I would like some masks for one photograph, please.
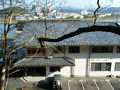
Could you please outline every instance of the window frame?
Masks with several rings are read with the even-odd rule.
[[[45,56],[46,55],[45,52],[45,48],[26,48],[27,53],[26,51],[27,55],[28,56]],[[37,52],[35,53],[28,53],[28,50],[35,50]],[[36,53],[39,51],[36,50],[41,50],[44,51],[40,53]]]
[[[61,70],[62,69],[58,66],[54,67],[50,67],[50,72],[56,72],[56,71],[60,72]]]
[[[91,67],[91,71],[111,71],[111,67],[112,63],[111,62],[107,62],[103,63],[105,62],[99,63],[93,62],[95,63],[91,63]],[[101,67],[96,67],[99,65]],[[92,67],[93,64],[95,66]],[[103,69],[103,67],[104,67],[104,68]],[[97,69],[98,68],[100,69]]]
[[[115,52],[120,53],[120,46],[117,46],[116,49],[117,51]]]
[[[91,53],[113,53],[113,46],[93,46],[91,49]]]
[[[120,71],[120,70],[118,70],[118,67],[120,67],[120,66],[118,66],[116,66],[116,64],[119,64],[120,65],[120,62],[115,62],[115,68],[114,67],[114,71],[119,71]]]

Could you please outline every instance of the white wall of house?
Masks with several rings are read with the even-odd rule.
[[[117,53],[117,49],[116,51],[117,47],[116,49],[117,46],[114,46],[113,49],[113,53],[91,53],[90,62],[90,66],[92,62],[93,63],[111,63],[111,70],[109,71],[91,71],[91,68],[90,71],[90,75],[88,76],[93,77],[104,77],[110,75],[115,75],[113,76],[119,75],[120,77],[120,71],[115,71],[115,64],[116,62],[120,62],[120,53]]]
[[[46,68],[46,76],[49,77],[56,75],[54,74],[59,74],[64,77],[70,77],[71,75],[71,67],[69,66],[60,67],[60,71],[52,72],[50,72],[50,67],[48,65]]]
[[[88,60],[84,59],[75,59],[74,73],[74,77],[85,77],[86,75],[86,68],[87,70],[86,64],[87,62],[86,61]]]
[[[54,74],[60,74],[62,73],[58,71],[54,72],[50,72],[50,67],[48,65],[46,68],[46,76],[49,77],[54,76]]]
[[[90,71],[90,76],[93,77],[101,77],[99,76],[103,77],[111,75],[117,76],[118,74],[120,77],[120,71],[115,71],[115,64],[116,62],[120,62],[120,60],[118,59],[112,58],[114,59],[100,59],[102,60],[98,59],[100,60],[94,59],[93,60],[92,58],[91,63],[111,63],[111,71]]]
[[[80,46],[80,53],[76,53],[72,54],[69,53],[69,46],[66,46],[65,49],[65,56],[67,56],[73,58],[75,60],[74,73],[74,77],[87,77],[85,76],[94,77],[104,77],[110,75],[115,75],[113,76],[120,75],[120,71],[116,71],[114,70],[115,68],[115,62],[120,62],[120,53],[117,53],[116,46],[113,47],[113,53],[91,53],[89,54],[89,47],[91,46]],[[111,63],[111,71],[91,71],[91,63]],[[53,56],[59,56],[58,57],[62,56],[60,54],[58,55],[57,54]],[[89,56],[90,54],[90,59],[89,61]],[[67,69],[66,70],[67,72]]]
[[[83,77],[87,76],[87,63],[89,50],[89,46],[80,46],[80,53],[76,53],[72,54],[74,53],[69,53],[69,46],[67,46],[66,49],[66,56],[73,58],[75,60],[74,73],[74,77]]]
[[[64,66],[66,67],[62,67],[61,70],[61,75],[65,77],[70,77],[71,75],[71,66]]]
[[[75,62],[75,67],[74,65],[71,69],[71,66],[67,66],[61,67],[60,73],[59,71],[54,72],[50,72],[50,67],[47,66],[46,69],[46,75],[49,76],[53,76],[55,74],[60,74],[65,77],[71,77],[69,76],[80,77],[87,77],[85,76],[94,77],[104,77],[110,75],[115,75],[113,76],[119,75],[120,77],[120,71],[115,71],[115,64],[116,62],[120,62],[120,53],[117,53],[116,47],[118,46],[113,46],[113,53],[89,53],[89,50],[90,46],[80,46],[80,53],[69,53],[69,46],[65,46],[65,53],[58,54],[57,52],[57,54],[53,54],[53,57],[63,57],[64,55],[68,57],[73,58]],[[109,71],[91,71],[91,64],[93,63],[111,63],[111,70]]]

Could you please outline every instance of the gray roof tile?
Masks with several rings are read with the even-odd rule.
[[[74,60],[73,60],[69,58],[64,58],[60,57],[62,58],[53,58],[49,59],[43,58],[25,58],[22,60],[18,61],[15,65],[15,66],[20,67],[22,66],[27,67],[40,66],[74,66],[75,64],[74,65]]]
[[[83,33],[79,35],[66,39],[62,41],[53,43],[54,42],[46,42],[46,45],[120,45],[120,36],[116,34],[109,32],[95,31],[97,32],[93,32]],[[47,37],[50,38],[56,38],[68,33],[72,32],[78,29],[78,28],[87,27],[93,24],[91,23],[93,22],[87,21],[89,22],[81,21],[63,21],[59,22],[55,21],[49,21],[48,20],[47,25],[48,30],[46,30],[47,32]],[[45,26],[44,22],[40,21],[42,22],[30,22],[26,23],[23,29],[22,35],[17,39],[18,40],[13,42],[16,42],[16,45],[20,45],[29,40],[33,35],[39,37],[44,37],[45,35]],[[35,46],[37,45],[38,46],[40,45],[36,38],[34,38],[31,42],[26,44],[26,45]],[[96,25],[111,25],[115,26],[115,23],[109,22],[103,23],[105,22],[97,22]]]

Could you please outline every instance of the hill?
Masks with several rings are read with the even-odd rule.
[[[112,13],[112,14],[116,13],[120,13],[120,7],[101,7],[99,10],[99,12],[104,13]],[[62,9],[58,10],[60,9],[56,9],[59,11],[66,12],[75,13],[79,13],[83,10],[87,10],[84,8],[79,8],[68,6],[64,7],[62,7]],[[88,11],[93,12],[97,9],[95,8],[91,8],[87,9]]]
[[[105,8],[101,8],[100,12],[107,13],[120,13],[120,7],[109,7]]]
[[[1,10],[0,9],[0,13],[4,14],[2,13],[8,13],[13,9],[13,13],[15,14],[19,14],[26,13],[29,11],[23,8],[17,7],[12,7],[12,8],[8,8]]]

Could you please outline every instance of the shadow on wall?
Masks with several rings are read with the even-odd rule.
[[[37,85],[37,87],[42,88],[46,90],[52,90],[53,86],[53,77],[49,77],[44,80],[39,81]]]

